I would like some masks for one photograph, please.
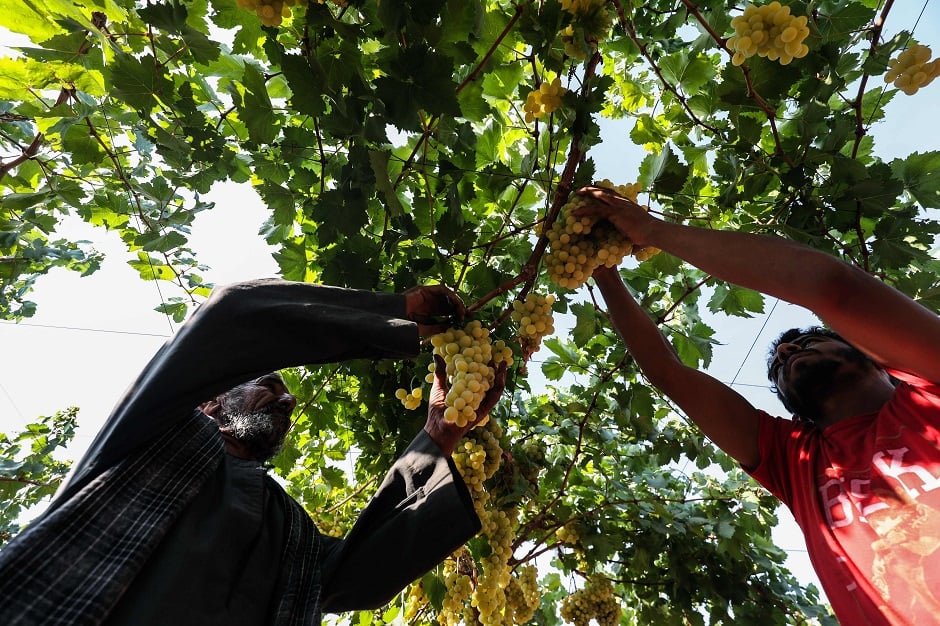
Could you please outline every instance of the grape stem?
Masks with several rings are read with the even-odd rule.
[[[783,148],[776,123],[776,111],[755,90],[750,74],[750,70],[746,63],[741,65],[748,94],[765,114],[769,121],[776,148],[775,154],[783,158],[787,165],[794,169],[795,164]],[[726,44],[727,40],[719,35],[711,26],[700,12],[697,5],[690,0],[681,0],[682,3],[691,14],[725,52],[731,53]]]

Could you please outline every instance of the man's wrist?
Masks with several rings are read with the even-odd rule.
[[[461,436],[455,438],[453,434],[445,431],[444,429],[434,427],[430,423],[424,426],[425,431],[440,449],[443,454],[448,457],[452,455]]]
[[[592,275],[592,277],[599,287],[603,287],[616,282],[619,278],[619,272],[617,267],[608,267],[602,265],[595,269]]]

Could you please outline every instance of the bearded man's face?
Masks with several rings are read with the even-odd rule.
[[[219,407],[214,416],[221,431],[239,442],[253,458],[259,461],[265,461],[273,457],[281,448],[291,424],[291,415],[297,401],[288,392],[279,376],[268,375],[237,387],[218,397]]]

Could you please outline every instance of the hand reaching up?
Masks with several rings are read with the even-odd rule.
[[[629,199],[611,190],[597,187],[584,187],[575,192],[587,199],[589,203],[575,210],[574,215],[579,217],[584,216],[593,217],[607,221],[632,242],[634,246],[642,248],[648,245],[646,239],[650,229],[657,220],[648,213],[646,209]]]

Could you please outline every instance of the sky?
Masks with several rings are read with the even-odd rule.
[[[58,269],[39,279],[30,298],[38,303],[37,315],[19,324],[0,321],[0,432],[12,433],[40,415],[49,415],[73,405],[81,407],[79,430],[67,456],[74,458],[88,445],[104,418],[144,365],[176,328],[164,315],[152,311],[162,299],[156,282],[143,282],[126,262],[127,255],[115,234],[94,229],[77,220],[69,225],[69,230],[110,255],[98,272],[85,278]],[[200,262],[210,267],[205,280],[218,284],[278,274],[272,251],[257,234],[264,218],[263,208],[257,198],[242,187],[219,185],[204,199],[216,202],[218,208],[198,214],[189,240]],[[817,323],[814,315],[794,305],[767,300],[767,313],[749,319],[712,317],[718,343],[709,372],[735,388],[757,406],[777,415],[782,410],[768,389],[763,367],[768,344],[782,329]],[[917,120],[929,120],[940,94],[939,80],[912,98],[899,94],[889,105],[886,121],[873,127],[877,153],[885,160],[918,151],[938,149],[940,134],[935,124]],[[634,182],[643,153],[629,141],[629,125],[610,123],[604,125],[604,142],[590,151],[598,166],[598,179],[607,178],[619,184]],[[916,26],[915,37],[940,55],[940,7],[929,4],[917,24],[922,2],[896,2],[885,35]],[[775,542],[789,554],[787,564],[801,582],[819,584],[807,558],[801,535],[785,509],[780,509],[781,524],[775,531]],[[0,55],[11,40],[0,31]]]

